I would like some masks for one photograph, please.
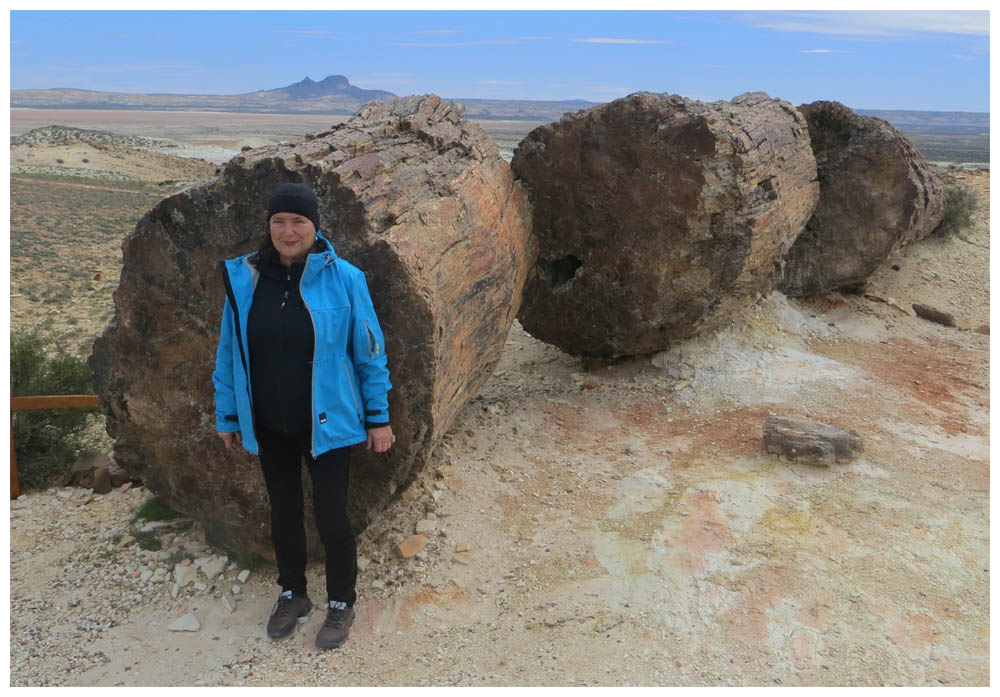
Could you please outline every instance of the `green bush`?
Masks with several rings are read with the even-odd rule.
[[[938,237],[945,238],[955,235],[970,227],[973,222],[973,218],[978,206],[975,194],[971,191],[961,186],[950,186],[945,188],[946,202],[945,212],[942,221],[933,234]]]
[[[77,457],[88,450],[83,434],[97,409],[75,407],[47,410],[26,410],[14,412],[14,441],[21,489],[51,486],[58,483],[69,470]],[[61,349],[50,351],[51,337],[36,330],[12,334],[10,352],[10,395],[15,396],[93,394],[91,370],[84,360]]]
[[[135,521],[143,520],[148,521],[166,521],[175,519],[180,517],[180,514],[171,508],[168,504],[158,497],[154,496],[143,503],[133,516],[132,520]]]
[[[129,529],[129,534],[135,538],[140,549],[150,551],[158,551],[162,549],[162,542],[156,534],[152,531],[145,532],[134,526]]]

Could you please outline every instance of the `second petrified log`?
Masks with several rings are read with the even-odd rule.
[[[787,255],[784,276],[779,289],[787,295],[806,295],[855,286],[864,282],[899,247],[927,236],[939,225],[944,215],[945,197],[939,178],[912,143],[896,128],[882,119],[859,115],[839,102],[820,101],[798,107],[807,121],[817,165],[820,187],[820,201],[813,216]]]
[[[568,115],[556,123],[533,130],[518,146],[511,166],[528,187],[534,210],[533,230],[539,241],[539,258],[529,277],[519,320],[528,332],[575,355],[614,356],[653,353],[716,323],[771,290],[781,278],[781,260],[812,213],[818,199],[815,165],[804,120],[792,105],[757,92],[743,95],[729,102],[703,103],[667,94],[637,93],[604,105]]]
[[[269,195],[282,182],[306,182],[319,196],[321,227],[339,255],[366,272],[373,302],[383,328],[393,390],[389,393],[390,417],[397,440],[391,451],[380,456],[356,447],[352,456],[350,514],[357,527],[364,526],[423,464],[462,406],[490,377],[520,303],[522,284],[533,258],[527,198],[486,133],[463,118],[461,107],[432,95],[366,105],[347,123],[289,144],[248,150],[227,163],[217,177],[167,198],[145,215],[123,246],[124,268],[115,296],[116,316],[95,345],[91,361],[116,460],[174,508],[200,521],[215,544],[239,543],[262,554],[270,554],[267,496],[256,460],[241,450],[225,451],[215,432],[212,374],[224,293],[218,262],[256,249],[267,231],[266,208]]]

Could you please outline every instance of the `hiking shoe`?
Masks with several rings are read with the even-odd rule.
[[[347,640],[350,627],[355,619],[355,611],[351,606],[340,609],[329,606],[326,618],[316,637],[315,643],[318,648],[327,649],[339,647]]]
[[[273,639],[284,637],[291,633],[295,626],[297,619],[308,614],[312,608],[312,603],[308,595],[296,596],[290,591],[285,591],[279,597],[274,606],[267,624],[267,635]]]

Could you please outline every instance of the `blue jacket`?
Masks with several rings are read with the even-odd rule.
[[[367,438],[366,425],[389,422],[387,394],[391,387],[384,348],[384,339],[370,297],[364,273],[336,255],[330,243],[317,231],[317,238],[327,247],[325,252],[308,254],[300,284],[301,296],[312,320],[315,338],[312,375],[312,453],[313,457],[332,449],[364,442]],[[250,254],[221,263],[227,295],[223,311],[213,380],[215,388],[216,427],[219,432],[241,432],[243,447],[252,454],[258,454],[258,444],[254,433],[253,402],[248,364],[247,321],[259,273],[249,261]]]

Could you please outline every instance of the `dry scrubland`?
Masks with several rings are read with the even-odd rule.
[[[989,174],[957,173],[982,203],[975,226],[960,238],[924,240],[900,251],[875,275],[865,296],[834,294],[794,302],[774,293],[723,328],[656,357],[586,365],[514,327],[494,376],[460,416],[428,468],[379,525],[361,535],[358,619],[348,645],[321,655],[311,645],[322,614],[316,609],[290,639],[272,644],[262,631],[275,594],[273,565],[251,572],[230,615],[221,603],[239,566],[199,590],[189,585],[173,599],[153,567],[209,555],[197,525],[173,524],[157,530],[166,554],[145,553],[121,540],[146,492],[35,491],[11,505],[11,685],[670,685],[988,685],[989,676],[989,335]],[[84,351],[112,314],[111,294],[120,272],[120,242],[141,214],[176,187],[156,182],[13,173],[11,243],[12,330],[47,322],[68,344]],[[767,413],[807,416],[863,434],[866,455],[849,465],[817,468],[783,462],[761,452],[760,427]],[[435,529],[424,552],[404,562],[392,550],[421,521]],[[960,328],[946,328],[912,316],[911,303],[928,303],[955,315]],[[199,632],[169,632],[167,625],[189,611],[199,617]],[[313,600],[321,600],[320,567],[309,568]]]

